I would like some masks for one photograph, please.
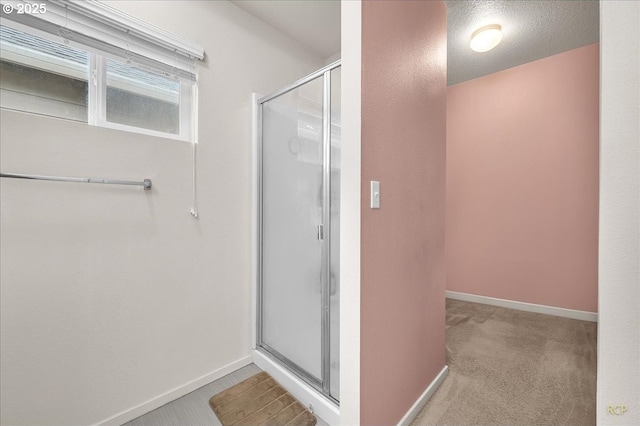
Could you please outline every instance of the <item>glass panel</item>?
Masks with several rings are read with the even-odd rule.
[[[262,111],[262,192],[263,196],[262,215],[262,341],[316,378],[321,381],[321,334],[322,242],[318,240],[318,225],[322,223],[322,180],[323,176],[322,143],[322,112],[323,78],[319,77],[302,86],[263,104]]]
[[[339,401],[340,353],[339,339],[340,309],[339,301],[340,295],[340,185],[341,163],[341,76],[340,67],[331,71],[331,178],[330,216],[331,222],[330,230],[331,234],[330,261],[331,268],[330,291],[330,395]]]
[[[140,69],[114,60],[107,60],[106,117],[107,122],[116,123],[173,134],[179,134],[180,110],[180,82],[176,80]]]
[[[2,108],[80,121],[87,123],[89,53],[85,51],[4,26],[0,26],[0,104]]]

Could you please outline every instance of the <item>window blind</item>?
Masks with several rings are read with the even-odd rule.
[[[1,0],[2,8],[2,18],[7,20],[58,36],[64,41],[77,43],[126,60],[139,66],[161,72],[166,75],[195,80],[195,61],[204,59],[204,48],[124,13],[96,0]],[[25,13],[36,9],[43,3],[46,11],[42,13]]]

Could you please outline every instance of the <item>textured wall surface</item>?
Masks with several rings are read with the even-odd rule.
[[[602,44],[601,69],[602,73],[600,179],[599,303],[597,407],[597,425],[640,425],[640,191],[640,28],[640,2],[601,1]],[[627,411],[622,413],[621,405],[627,406]]]
[[[191,218],[191,144],[132,134],[54,119],[5,111],[1,111],[1,171],[6,172],[127,179],[153,178],[153,191],[145,192],[135,187],[10,180],[1,180],[1,407],[1,424],[93,424],[120,414],[119,423],[140,412],[133,407],[152,409],[193,385],[210,381],[227,366],[249,361],[251,342],[251,92],[269,93],[323,66],[323,58],[312,56],[301,46],[228,2],[144,2],[109,3],[143,20],[202,45],[208,56],[200,68],[199,221]]]
[[[364,1],[362,5],[362,107],[361,326],[361,425],[390,425],[398,422],[441,370],[445,361],[445,315],[444,311],[445,269],[444,259],[446,103],[446,10],[444,2],[396,1]],[[370,210],[369,187],[371,180],[381,181],[381,209]]]
[[[597,311],[598,195],[599,45],[591,45],[449,87],[447,110],[447,290],[518,301],[593,312]]]

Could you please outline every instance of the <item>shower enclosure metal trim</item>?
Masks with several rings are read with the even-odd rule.
[[[330,256],[331,244],[330,219],[331,209],[330,202],[331,188],[331,71],[341,66],[341,61],[339,60],[283,88],[257,100],[256,128],[257,132],[257,202],[257,274],[256,278],[257,288],[256,311],[256,349],[274,357],[288,369],[306,382],[335,404],[340,402],[330,395],[330,290],[331,268]],[[300,87],[309,82],[320,77],[323,77],[323,96],[322,139],[323,149],[322,156],[323,160],[322,191],[322,223],[318,227],[318,239],[323,241],[321,268],[322,272],[321,299],[321,376],[319,380],[300,366],[264,342],[263,335],[263,257],[263,142],[263,104]]]
[[[298,80],[291,84],[258,99],[257,102],[260,106],[264,103],[271,100],[299,87],[320,76],[332,70],[341,66],[341,60],[338,60]],[[325,87],[325,92],[327,89]],[[260,120],[260,117],[257,118]]]

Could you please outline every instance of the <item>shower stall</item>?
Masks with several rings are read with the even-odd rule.
[[[340,245],[340,60],[274,93],[256,100],[256,242],[256,306],[255,355],[256,363],[285,385],[297,387],[289,390],[306,405],[311,405],[323,418],[322,410],[336,413],[339,399],[339,343]]]

